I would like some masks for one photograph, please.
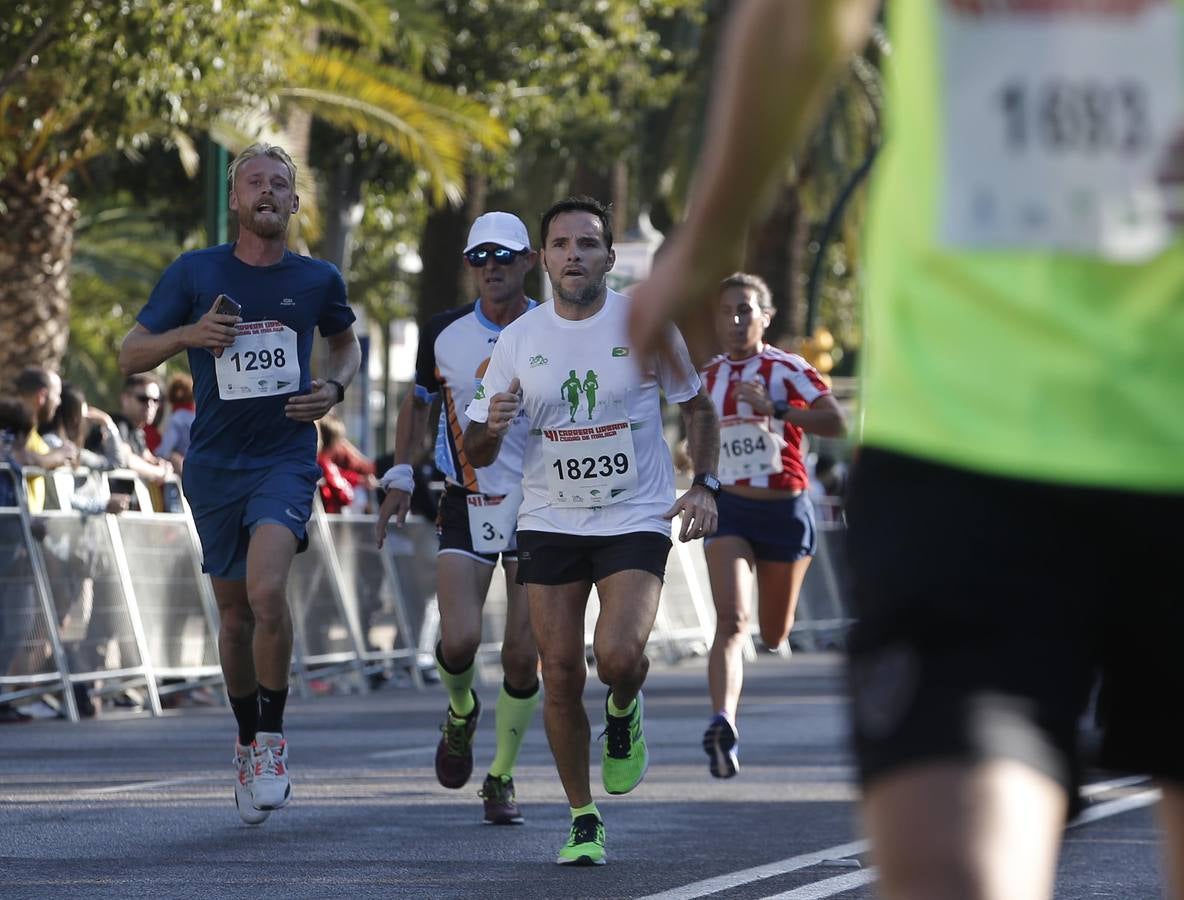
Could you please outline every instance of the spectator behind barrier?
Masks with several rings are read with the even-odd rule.
[[[367,513],[374,511],[371,502],[372,492],[378,485],[375,463],[366,458],[347,437],[344,423],[332,413],[318,421],[321,446],[318,457],[323,454],[339,471],[341,476],[350,486],[352,499],[348,505]]]
[[[184,458],[188,451],[190,440],[190,430],[195,417],[195,402],[192,376],[179,372],[168,381],[166,394],[170,409],[169,417],[165,423],[161,442],[155,450],[158,457],[168,460],[179,474],[182,470]]]
[[[120,513],[128,509],[128,497],[120,495],[103,498],[99,482],[93,474],[120,467],[127,452],[119,437],[114,421],[105,411],[89,407],[82,389],[67,383],[63,388],[61,402],[50,428],[43,437],[50,446],[59,446],[70,441],[79,446],[87,444],[87,433],[93,429],[100,437],[101,453],[84,448],[80,450],[79,464],[91,472],[76,472],[70,501],[71,507],[85,514]]]
[[[27,458],[26,443],[33,428],[33,420],[24,404],[18,399],[10,397],[0,397],[0,461],[8,465],[12,471],[11,475],[6,473],[0,479],[0,507],[15,507],[20,505],[20,496],[16,479],[20,477],[21,469]]]
[[[326,513],[335,514],[340,513],[351,505],[354,499],[353,488],[340,469],[332,460],[324,448],[324,431],[318,421],[318,445],[317,462],[321,469],[322,475],[319,485],[319,491],[323,508]]]
[[[29,432],[26,444],[27,455],[26,464],[46,469],[52,469],[65,465],[75,465],[78,454],[77,447],[71,442],[65,442],[56,450],[50,447],[42,437],[39,430],[49,425],[61,401],[62,383],[58,374],[39,367],[27,367],[18,374],[15,381],[16,391],[32,420],[32,428]],[[39,513],[44,509],[45,497],[45,484],[43,475],[34,475],[27,478],[27,502],[30,513]]]
[[[134,374],[126,377],[120,398],[121,414],[113,417],[122,438],[131,448],[127,458],[127,467],[148,483],[159,485],[174,471],[170,462],[159,458],[149,449],[145,427],[153,419],[161,401],[161,388],[155,377],[147,374]]]

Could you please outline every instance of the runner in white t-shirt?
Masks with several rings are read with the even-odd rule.
[[[649,763],[642,728],[642,687],[649,665],[644,649],[655,618],[670,540],[670,519],[682,512],[681,541],[711,535],[716,525],[718,422],[680,336],[672,334],[673,353],[663,360],[638,358],[627,341],[628,298],[606,288],[606,274],[615,261],[608,210],[591,198],[572,198],[553,205],[542,218],[543,255],[556,299],[523,315],[502,332],[477,395],[469,407],[465,443],[473,464],[486,465],[496,459],[504,435],[523,410],[529,427],[523,462],[523,500],[518,519],[519,579],[527,586],[532,624],[547,686],[544,708],[547,734],[571,808],[572,826],[558,859],[559,864],[591,865],[604,863],[604,827],[591,795],[589,776],[589,721],[581,700],[585,681],[584,612],[593,583],[601,600],[593,647],[599,679],[608,686],[601,778],[609,794],[625,794],[639,784]],[[672,462],[662,431],[660,393],[681,406],[697,475],[694,486],[676,501]]]
[[[510,212],[492,211],[475,219],[463,252],[479,295],[476,301],[433,317],[420,336],[414,390],[408,393],[399,412],[393,466],[382,478],[388,492],[379,511],[376,538],[381,548],[391,516],[401,528],[409,509],[413,484],[410,461],[422,443],[433,398],[442,397],[435,461],[447,478],[438,516],[437,597],[440,615],[440,639],[436,647],[437,670],[450,698],[435,759],[436,777],[443,787],[458,789],[467,784],[473,769],[473,742],[482,707],[473,686],[476,654],[482,638],[483,608],[499,553],[506,576],[507,610],[501,656],[504,678],[495,709],[496,751],[479,795],[484,799],[484,821],[489,824],[521,824],[523,819],[514,795],[513,768],[539,698],[538,657],[530,627],[525,589],[517,582],[516,515],[521,496],[521,463],[527,428],[522,418],[510,429],[499,457],[486,467],[472,463],[463,436],[468,421],[463,410],[473,398],[503,329],[536,304],[524,292],[524,278],[537,262],[525,224]]]

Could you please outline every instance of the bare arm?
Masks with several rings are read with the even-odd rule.
[[[294,420],[312,422],[326,415],[338,401],[337,388],[327,382],[335,381],[347,388],[359,369],[361,361],[360,344],[351,326],[326,338],[328,349],[324,379],[313,379],[308,393],[290,396],[285,405],[285,415]]]
[[[395,444],[393,454],[394,464],[410,464],[414,453],[422,446],[431,407],[429,402],[418,397],[413,387],[404,398],[399,411],[396,424]]]
[[[714,473],[718,462],[719,442],[719,424],[714,405],[702,386],[696,396],[679,404],[687,434],[687,445],[696,475]],[[681,512],[682,518],[679,539],[683,542],[709,536],[715,532],[718,522],[715,495],[705,487],[695,485],[684,493],[665,514],[670,519]]]
[[[706,129],[707,140],[697,172],[687,220],[656,264],[650,280],[635,291],[631,309],[631,336],[642,350],[653,345],[676,306],[688,317],[706,317],[715,299],[715,287],[723,276],[740,266],[747,223],[758,212],[760,200],[790,153],[808,131],[842,63],[865,42],[879,0],[747,0],[736,5],[724,43]],[[683,328],[695,358],[702,356],[711,331],[701,321]]]
[[[120,370],[125,376],[151,370],[178,353],[192,347],[203,347],[218,355],[223,349],[232,345],[237,335],[235,327],[242,317],[218,314],[214,310],[216,303],[197,322],[154,334],[138,322],[125,337],[118,358]]]
[[[404,397],[398,414],[393,458],[395,466],[409,465],[413,454],[422,444],[430,409],[430,403],[417,397],[414,388]],[[380,506],[375,531],[377,545],[380,549],[384,543],[388,523],[393,516],[397,527],[403,526],[410,509],[412,491],[391,486],[387,491]]]
[[[716,472],[718,463],[720,428],[718,418],[713,404],[705,388],[701,387],[699,392],[694,398],[679,404],[687,436],[688,452],[692,461],[696,475]]]
[[[508,387],[507,391],[494,394],[490,399],[488,417],[485,423],[470,421],[464,433],[464,445],[466,454],[473,465],[477,467],[489,466],[495,460],[500,449],[502,439],[517,415],[521,400],[519,395],[520,383],[516,376]]]
[[[814,401],[808,409],[800,409],[792,406],[787,409],[783,417],[784,420],[810,433],[829,438],[843,438],[847,436],[846,417],[841,407],[832,395],[825,394]]]
[[[846,436],[846,421],[844,412],[833,395],[828,393],[817,397],[807,409],[789,406],[780,418],[807,432],[830,438],[841,438]],[[756,413],[767,416],[774,416],[774,405],[762,382],[744,382],[735,388],[736,399],[750,404]]]

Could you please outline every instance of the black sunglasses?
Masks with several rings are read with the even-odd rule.
[[[530,252],[526,250],[516,251],[501,247],[492,250],[485,248],[478,248],[464,252],[464,257],[471,266],[477,268],[483,268],[489,259],[500,265],[508,265],[518,256]]]
[[[134,395],[135,399],[141,403],[146,404],[151,401],[152,402],[160,403],[160,397],[148,396],[150,395]]]

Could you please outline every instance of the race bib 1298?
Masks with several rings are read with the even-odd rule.
[[[221,356],[216,359],[216,371],[220,398],[225,401],[292,393],[300,388],[300,371],[296,333],[280,321],[241,322],[237,327],[238,335],[234,344],[224,350]]]

